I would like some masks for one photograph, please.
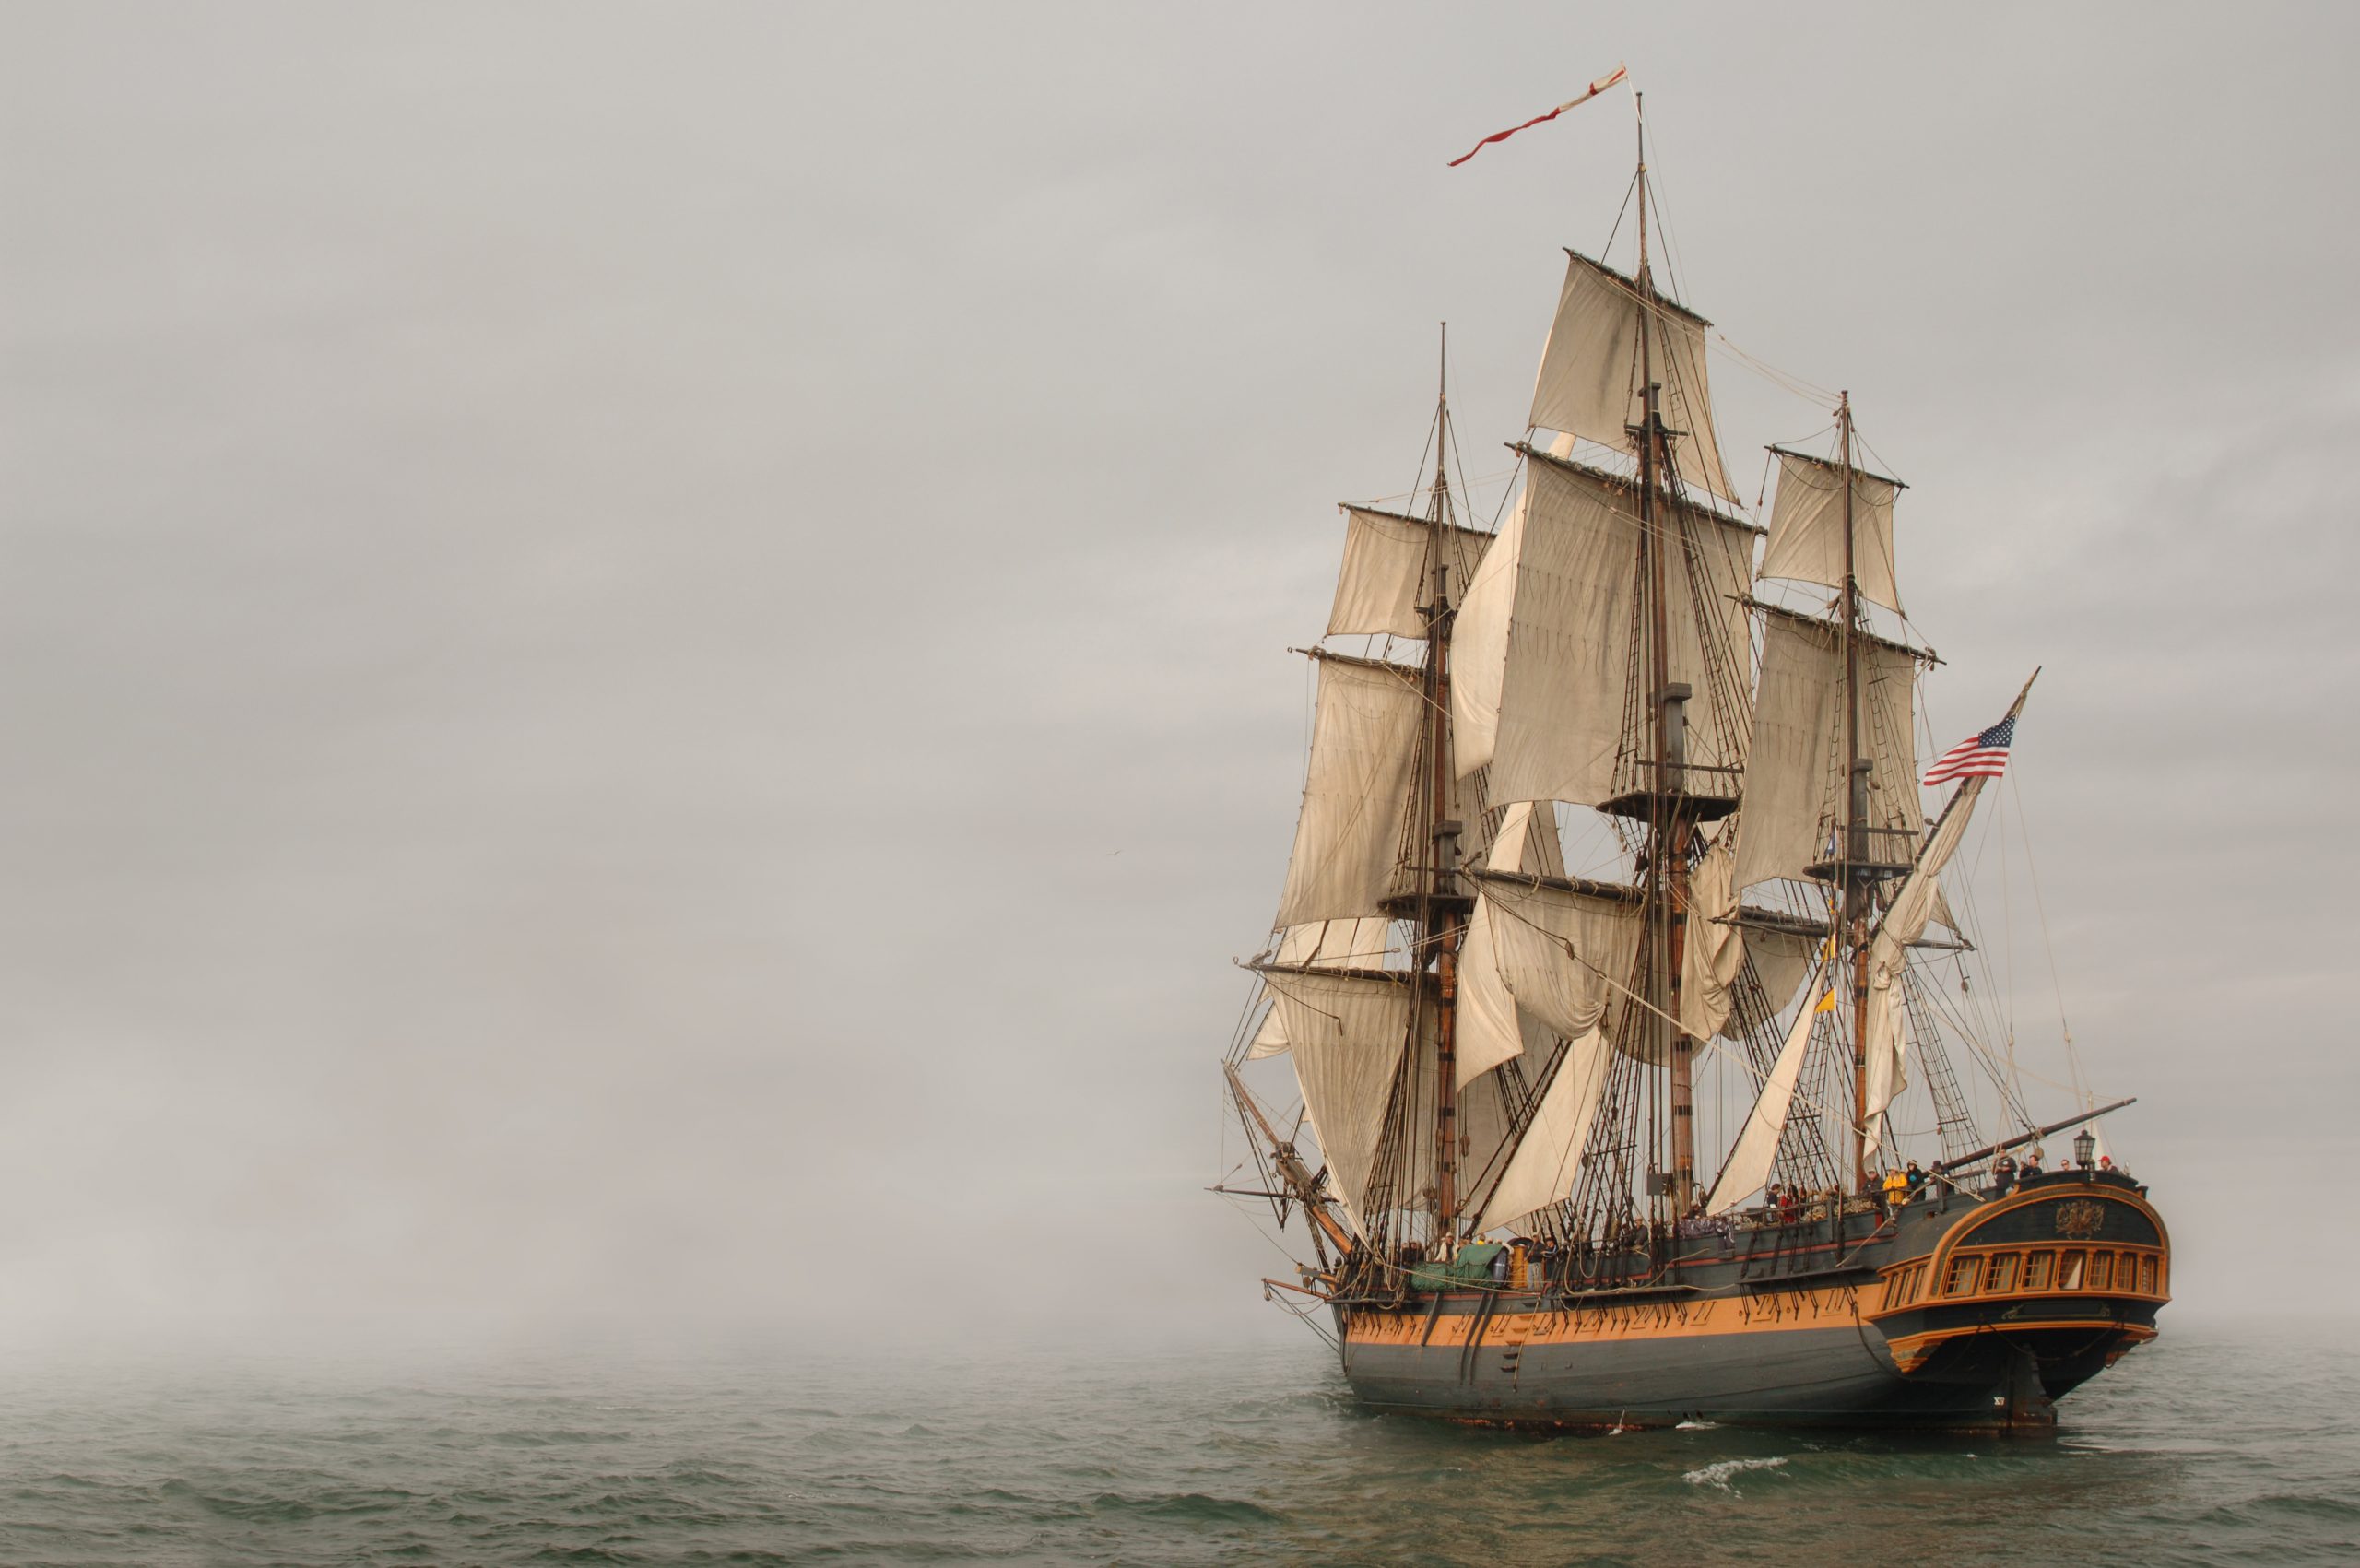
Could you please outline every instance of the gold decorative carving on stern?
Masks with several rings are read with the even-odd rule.
[[[2097,1234],[2104,1223],[2106,1213],[2102,1204],[2088,1200],[2076,1200],[2057,1204],[2053,1214],[2056,1234],[2068,1238],[2085,1238]]]

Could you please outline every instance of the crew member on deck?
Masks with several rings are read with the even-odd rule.
[[[2004,1197],[2014,1187],[2017,1172],[2017,1163],[2012,1154],[2001,1153],[1993,1165],[1993,1197]],[[2037,1150],[2033,1157],[2036,1162],[2034,1168],[2036,1172]]]
[[[1883,1180],[1882,1186],[1884,1201],[1888,1209],[1898,1208],[1907,1202],[1911,1190],[1909,1179],[1900,1169],[1888,1169]]]
[[[2026,1183],[2043,1174],[2042,1161],[2042,1151],[2036,1145],[2029,1153],[2024,1164],[2022,1174]]]
[[[1908,1201],[1915,1201],[1926,1185],[1928,1179],[1927,1174],[1917,1161],[1912,1160],[1907,1164],[1905,1178]]]

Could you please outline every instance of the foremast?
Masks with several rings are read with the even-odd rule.
[[[1843,657],[1844,787],[1837,864],[1841,898],[1839,921],[1848,939],[1844,945],[1850,970],[1853,1055],[1854,1113],[1850,1141],[1850,1185],[1856,1192],[1868,1188],[1867,1140],[1869,1121],[1868,1019],[1870,976],[1866,949],[1875,878],[1867,840],[1870,762],[1860,753],[1860,609],[1856,555],[1853,429],[1847,389],[1840,393],[1837,418],[1841,495],[1842,582],[1838,595]]]

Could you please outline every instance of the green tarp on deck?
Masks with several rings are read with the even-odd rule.
[[[1410,1280],[1412,1289],[1430,1291],[1463,1289],[1470,1285],[1492,1283],[1494,1260],[1506,1250],[1503,1244],[1484,1243],[1464,1245],[1451,1263],[1429,1262],[1413,1268]]]

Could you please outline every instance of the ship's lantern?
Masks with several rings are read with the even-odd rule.
[[[2085,1126],[2075,1137],[2072,1146],[2076,1162],[2082,1169],[2088,1170],[2094,1168],[2095,1161],[2095,1138],[2091,1130]]]

